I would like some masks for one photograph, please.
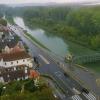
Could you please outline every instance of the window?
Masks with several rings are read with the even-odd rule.
[[[22,61],[25,62],[25,60]]]
[[[13,62],[10,63],[13,64]]]
[[[6,63],[5,64],[6,66]]]
[[[16,71],[16,67],[14,67],[14,71]]]
[[[17,62],[18,64],[18,61]]]
[[[28,72],[26,68],[25,70],[25,74],[29,73]]]
[[[11,76],[7,75],[8,78]]]

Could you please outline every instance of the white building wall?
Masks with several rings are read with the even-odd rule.
[[[0,77],[0,82],[3,83],[4,83],[4,81],[3,77]]]
[[[31,69],[33,67],[32,60],[29,58],[25,58],[27,59],[23,59],[12,61],[6,62],[0,61],[0,66],[7,68],[10,67],[21,65],[26,65],[30,67]]]

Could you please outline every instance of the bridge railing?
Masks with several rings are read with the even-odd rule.
[[[84,63],[93,62],[100,61],[100,53],[97,53],[92,55],[88,55],[78,56],[73,58],[73,62],[75,62],[76,64],[76,62],[80,63]]]

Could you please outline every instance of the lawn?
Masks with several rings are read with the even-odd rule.
[[[96,72],[99,73],[100,73],[100,62],[95,62],[93,63],[87,63],[82,65],[86,67],[90,69],[91,69]]]
[[[67,42],[69,46],[69,50],[73,55],[78,56],[87,55],[91,55],[97,53],[97,51],[92,50],[88,48],[75,43],[68,41]],[[92,70],[97,73],[100,73],[100,62],[96,62],[94,63],[90,63],[82,64],[83,66],[88,68]]]
[[[89,48],[83,46],[79,44],[69,41],[67,41],[68,47],[69,45],[69,50],[72,54],[77,56],[84,55],[90,55],[98,52],[96,51],[92,50]]]

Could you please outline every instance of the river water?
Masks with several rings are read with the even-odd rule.
[[[61,38],[54,36],[55,37],[46,35],[46,32],[42,29],[38,28],[34,29],[35,28],[31,29],[27,26],[26,26],[24,21],[23,18],[19,17],[15,17],[13,18],[15,23],[21,27],[28,31],[28,33],[29,33],[33,36],[44,45],[53,52],[57,54],[57,55],[64,56],[68,53],[68,44],[65,43],[62,38]]]

